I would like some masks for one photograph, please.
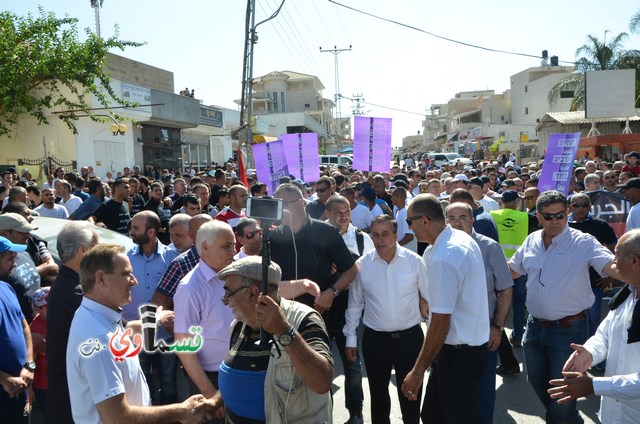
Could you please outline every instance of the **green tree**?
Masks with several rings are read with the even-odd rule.
[[[0,12],[0,135],[10,134],[11,129],[18,121],[19,117],[28,114],[34,116],[40,124],[48,124],[47,114],[50,110],[68,111],[58,115],[73,132],[77,133],[75,123],[79,118],[78,114],[87,115],[94,120],[99,120],[89,109],[92,95],[107,109],[112,100],[121,105],[134,106],[115,95],[110,86],[111,76],[104,71],[103,64],[110,48],[140,47],[141,43],[119,40],[117,30],[115,35],[106,39],[99,38],[86,28],[86,40],[81,42],[77,27],[78,19],[67,17],[60,19],[39,7],[39,16],[20,17],[10,12]]]
[[[588,71],[624,69],[640,69],[640,50],[624,50],[624,42],[628,38],[628,34],[623,32],[608,40],[606,34],[610,31],[605,31],[605,36],[603,42],[591,34],[587,36],[588,42],[576,50],[576,61],[574,71],[550,90],[548,98],[553,105],[560,97],[560,93],[564,91],[573,91],[571,110],[584,110],[585,100],[584,74]],[[640,77],[637,72],[636,78]]]

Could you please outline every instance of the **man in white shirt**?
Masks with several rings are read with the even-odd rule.
[[[478,177],[470,178],[467,189],[472,195],[475,201],[480,204],[483,208],[485,212],[489,213],[491,211],[500,209],[498,202],[489,197],[484,194],[483,189],[484,183],[482,179]]]
[[[131,288],[137,284],[131,265],[123,247],[118,245],[104,244],[93,248],[86,253],[81,263],[80,276],[84,297],[72,321],[66,355],[67,375],[70,389],[70,399],[74,421],[79,423],[118,422],[124,423],[141,422],[149,423],[204,422],[205,416],[191,414],[194,407],[205,399],[200,395],[194,396],[181,403],[155,407],[150,406],[150,394],[137,355],[116,357],[110,348],[112,335],[122,334],[119,347],[133,346],[131,339],[126,335],[121,320],[120,308],[131,301]]]
[[[54,218],[64,219],[68,219],[69,215],[67,209],[63,206],[55,203],[55,197],[53,189],[46,189],[46,188],[41,191],[41,199],[43,203],[39,206],[33,209],[41,215],[39,216]]]
[[[407,191],[404,187],[399,187],[393,190],[392,199],[394,207],[394,218],[397,223],[397,240],[400,246],[402,246],[414,252],[417,252],[417,243],[413,233],[406,221],[407,211],[406,207]]]
[[[410,371],[419,353],[424,337],[420,324],[423,318],[419,307],[420,299],[427,299],[427,278],[424,264],[418,255],[397,244],[397,223],[385,214],[373,219],[370,233],[376,248],[357,260],[359,271],[349,290],[349,299],[344,334],[347,338],[345,352],[348,360],[355,361],[357,357],[357,330],[361,315],[365,327],[363,336],[362,351],[368,376],[371,401],[371,416],[374,424],[388,422],[390,410],[389,385],[392,369],[395,369],[397,381],[401,381]],[[420,404],[402,395],[399,384],[397,391],[404,423],[418,424],[420,420]],[[416,388],[416,395],[420,396],[421,390]]]
[[[72,194],[72,187],[70,183],[66,181],[59,181],[55,184],[60,188],[58,193],[62,198],[61,205],[67,209],[68,215],[71,215],[83,202],[81,198]]]
[[[421,417],[424,422],[442,423],[449,422],[469,423],[477,421],[477,388],[487,363],[487,345],[490,333],[487,288],[482,254],[477,244],[468,234],[447,226],[440,202],[436,197],[430,194],[421,194],[412,200],[408,209],[407,220],[419,241],[430,243],[423,255],[424,264],[428,272],[428,295],[430,322],[421,352],[413,368],[406,376],[401,386],[402,392],[410,401],[417,401],[420,397],[420,390],[426,370],[431,366]]]
[[[626,222],[626,231],[637,228],[640,228],[640,178],[630,178],[623,184],[619,184],[617,187],[621,189],[625,198],[632,203],[632,207],[628,214]]]
[[[241,259],[247,256],[259,255],[262,246],[263,232],[258,221],[252,218],[242,218],[238,223],[235,230],[236,239],[242,246],[238,252],[234,257],[234,261]]]
[[[356,202],[355,197],[355,192],[353,188],[348,187],[340,191],[340,195],[344,196],[348,200],[350,207],[351,224],[357,228],[364,232],[369,232],[370,224],[374,217],[371,211],[369,208]]]
[[[620,280],[628,283],[614,298],[611,303],[612,309],[599,326],[595,335],[588,339],[584,345],[572,344],[573,353],[569,358],[563,368],[563,379],[552,379],[549,383],[555,387],[548,390],[552,399],[557,399],[558,403],[564,403],[593,394],[601,397],[601,408],[598,416],[603,424],[636,422],[640,413],[640,346],[640,316],[638,302],[640,287],[640,230],[636,229],[623,235],[615,248],[615,267],[620,276]],[[591,366],[607,359],[606,374],[602,377],[593,377],[585,373]]]

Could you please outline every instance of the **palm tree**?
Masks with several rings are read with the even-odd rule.
[[[554,86],[550,91],[548,97],[551,104],[555,103],[561,96],[561,92],[573,91],[571,110],[584,110],[585,93],[584,88],[584,75],[587,71],[629,69],[640,69],[640,50],[626,50],[622,47],[629,35],[623,32],[607,41],[607,35],[609,31],[605,31],[605,36],[603,42],[591,34],[587,36],[588,42],[576,50],[577,59],[574,70],[571,74]]]
[[[631,19],[629,24],[629,28],[632,33],[640,33],[640,10],[637,11],[635,15],[633,15]]]

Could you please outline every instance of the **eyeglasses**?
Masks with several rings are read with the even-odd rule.
[[[248,288],[249,287],[244,285],[231,292],[227,292],[225,289],[225,292],[221,300],[224,305],[228,305],[229,303],[229,299],[241,290]]]
[[[453,217],[448,217],[445,219],[449,222],[467,222],[469,219],[469,217],[467,216],[454,217],[452,216]]]
[[[244,237],[250,240],[253,239],[258,233],[261,237],[263,235],[263,231],[260,229],[258,229],[251,232],[246,233],[245,232]]]
[[[550,221],[555,218],[555,219],[560,220],[564,219],[566,215],[566,212],[560,212],[555,214],[547,213],[541,213],[541,215],[546,221]]]
[[[414,221],[420,219],[424,217],[430,220],[430,219],[428,216],[424,215],[415,215],[417,216],[407,217],[405,221],[410,228],[413,220]]]
[[[614,176],[604,176],[603,178],[606,180],[612,179],[616,179],[618,177]]]
[[[329,189],[327,188],[318,188],[317,187],[316,192],[321,193],[323,193],[327,191]]]
[[[589,208],[590,206],[590,204],[588,203],[576,203],[569,205],[576,208]]]

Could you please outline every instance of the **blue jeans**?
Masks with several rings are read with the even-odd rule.
[[[496,371],[498,356],[497,350],[495,351],[488,351],[487,364],[478,384],[477,397],[478,424],[489,424],[493,423],[494,408],[496,395]]]
[[[513,309],[513,329],[512,338],[515,340],[521,341],[523,336],[525,324],[525,311],[526,291],[527,275],[522,275],[514,280],[512,303]]]
[[[569,323],[563,328],[556,324],[544,325],[537,321],[530,315],[527,322],[527,327],[524,337],[523,347],[528,380],[546,409],[546,423],[582,423],[583,421],[576,407],[577,402],[575,400],[561,405],[549,397],[547,390],[551,387],[548,382],[552,379],[562,378],[562,368],[569,357],[573,352],[570,347],[570,343],[584,344],[587,338],[588,326],[588,320],[586,316]]]
[[[592,307],[587,311],[589,324],[588,335],[590,337],[594,335],[601,321],[601,312],[602,300],[604,295],[602,289],[595,285],[591,287],[595,297],[595,301]]]
[[[154,353],[149,353],[142,351],[139,355],[140,364],[148,384],[152,400],[157,389],[154,385],[152,377],[152,372],[157,372],[160,385],[160,393],[159,404],[164,405],[177,402],[177,390],[176,377],[177,357],[173,354],[156,352]]]

